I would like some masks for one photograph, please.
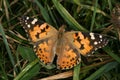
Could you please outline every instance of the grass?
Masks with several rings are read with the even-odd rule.
[[[56,79],[83,80],[96,80],[94,79],[103,80],[120,80],[120,72],[119,68],[120,64],[120,42],[119,37],[117,33],[116,27],[112,26],[111,22],[110,21],[112,17],[111,18],[111,14],[117,2],[118,5],[120,2],[119,0],[85,0],[87,1],[81,0],[15,0],[11,1],[5,0],[1,0],[0,3],[0,80],[23,80],[50,79]],[[92,31],[100,34],[104,33],[104,34],[115,38],[110,38],[108,45],[104,48],[97,50],[94,55],[84,58],[86,60],[82,60],[81,64],[77,66],[70,70],[63,71],[56,69],[56,65],[54,64],[47,66],[39,62],[33,50],[32,46],[29,41],[28,41],[24,30],[20,24],[18,18],[22,16],[27,15],[31,17],[36,17],[50,24],[56,28],[57,29],[63,24],[67,25],[66,31],[67,30],[74,30],[88,32]]]

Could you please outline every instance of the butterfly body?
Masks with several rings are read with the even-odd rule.
[[[103,47],[108,43],[108,39],[106,37],[99,34],[92,33],[88,33],[77,31],[70,31],[66,32],[65,30],[65,26],[60,27],[59,30],[56,30],[55,28],[48,24],[43,22],[41,22],[38,20],[33,18],[27,17],[25,17],[25,16],[21,18],[21,23],[23,26],[23,27],[27,33],[30,39],[33,43],[34,47],[34,50],[36,54],[42,63],[43,62],[45,64],[51,64],[53,62],[55,55],[57,55],[57,59],[56,64],[57,62],[57,68],[60,69],[64,70],[65,69],[69,69],[75,66],[81,62],[81,55],[85,56],[93,52],[99,48]]]

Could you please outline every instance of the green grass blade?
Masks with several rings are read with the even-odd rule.
[[[30,62],[31,62],[36,59],[35,53],[34,52],[32,48],[27,47],[19,45],[17,48],[17,54],[19,54],[23,57],[21,58],[28,60]]]
[[[48,10],[52,21],[53,21],[54,24],[55,22],[55,27],[57,27],[58,29],[57,20],[55,20],[55,16],[54,12],[52,12],[48,4],[47,6]]]
[[[108,54],[118,62],[120,63],[120,57],[116,55],[115,56],[115,52],[114,54],[110,48],[106,46],[106,47],[103,48],[106,53]]]
[[[98,13],[102,14],[102,15],[107,17],[110,18],[110,16],[98,8],[96,8],[96,13]],[[92,11],[94,11],[94,7],[92,6],[87,5],[83,4],[81,4],[81,7],[88,9]]]
[[[95,21],[96,11],[98,0],[96,0],[95,3],[95,5],[93,15],[91,24],[90,29],[91,32],[93,30],[93,28]]]
[[[1,72],[0,71],[1,76],[0,77],[5,80],[8,80],[7,73],[5,71],[4,66],[3,68],[2,64],[0,64]]]
[[[111,0],[107,0],[108,2],[109,7],[110,11],[111,12],[112,12],[111,8],[112,10],[112,1]]]
[[[77,5],[81,5],[80,0],[73,0],[73,2],[77,4]]]
[[[15,64],[14,60],[12,56],[11,50],[10,49],[6,38],[5,35],[2,25],[0,23],[0,32],[2,35],[5,46],[8,54],[11,62],[13,66],[13,68],[16,70],[14,71],[18,71],[15,69]]]
[[[116,67],[118,64],[117,62],[111,62],[107,64],[102,67],[92,74],[92,75],[85,79],[86,80],[95,80],[105,73],[106,72],[107,72]]]
[[[39,60],[37,59],[35,60],[25,67],[14,79],[15,80],[27,80],[25,79],[29,80],[30,79],[37,74],[38,74],[40,68],[38,64],[37,64]]]
[[[48,22],[50,25],[52,23],[49,15],[47,10],[41,5],[41,2],[40,4],[38,0],[34,0],[35,3],[37,4],[41,11],[41,13],[46,22]]]
[[[80,80],[79,77],[80,72],[80,68],[81,64],[80,64],[74,67],[74,69],[73,80]]]
[[[72,26],[72,28],[76,29],[76,28],[82,31],[88,31],[78,23],[69,13],[58,1],[59,0],[52,0],[57,10],[66,22],[71,26]]]

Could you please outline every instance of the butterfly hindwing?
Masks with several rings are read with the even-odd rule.
[[[72,46],[73,45],[67,44],[66,44],[63,49],[63,52],[58,54],[62,54],[58,56],[57,61],[57,68],[60,69],[64,70],[67,69],[73,68],[75,66],[80,63],[81,59],[81,57],[77,49]]]
[[[53,49],[55,43],[55,39],[51,38],[47,38],[42,40],[41,40],[35,43],[34,46],[34,50],[37,56],[40,60],[42,62],[45,64],[51,64],[53,62],[55,55],[55,53]]]

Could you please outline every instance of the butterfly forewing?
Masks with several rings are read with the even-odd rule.
[[[20,19],[22,26],[23,24],[23,27],[27,33],[28,35],[28,36],[32,42],[36,42],[40,40],[51,36],[55,34],[56,32],[57,34],[57,30],[53,27],[46,23],[44,23],[41,21],[35,18],[31,18],[26,16],[24,16]]]
[[[74,46],[75,44],[75,47],[79,49],[80,54],[85,55],[83,56],[90,54],[88,53],[92,53],[98,49],[104,47],[108,42],[108,38],[107,37],[100,34],[92,33],[88,33],[76,31],[72,31],[74,32],[69,32],[65,33],[70,36],[68,37],[71,37],[71,40],[73,44]]]

